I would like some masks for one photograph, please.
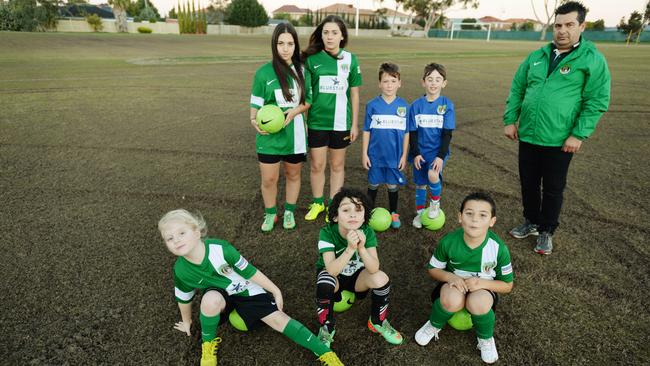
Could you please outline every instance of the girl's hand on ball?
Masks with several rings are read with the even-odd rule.
[[[190,332],[191,327],[191,323],[187,323],[182,321],[175,323],[174,328],[175,329],[182,332],[185,332],[187,336],[191,336],[191,330]]]
[[[284,124],[284,128],[285,127],[294,120],[294,119],[298,113],[295,107],[284,112],[286,116]]]
[[[251,121],[252,126],[253,126],[258,133],[262,135],[268,135],[268,132],[264,131],[260,129],[257,122],[255,118],[252,118]]]

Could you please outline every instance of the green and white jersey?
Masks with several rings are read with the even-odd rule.
[[[307,58],[305,66],[311,75],[313,102],[308,115],[308,127],[315,130],[342,131],[351,130],[352,114],[350,98],[350,87],[359,87],[362,83],[361,71],[356,56],[341,48],[336,58],[332,57],[324,50]]]
[[[249,280],[258,270],[243,257],[239,253],[231,244],[224,240],[207,238],[203,241],[206,248],[206,254],[201,264],[197,265],[190,262],[183,257],[178,257],[174,266],[174,274],[175,296],[178,303],[191,303],[197,289],[202,290],[213,288],[224,289],[229,295],[250,296],[260,294],[265,292],[264,288]]]
[[[293,101],[287,101],[283,95],[280,83],[271,63],[267,63],[262,66],[256,71],[253,82],[250,103],[251,108],[259,109],[263,106],[269,104],[277,105],[284,111],[298,106],[300,101],[300,88],[297,87],[296,82],[293,78],[289,77],[289,83],[291,92],[293,96]],[[307,134],[304,116],[301,114],[294,118],[294,120],[277,133],[266,135],[257,134],[256,139],[256,152],[259,153],[273,155],[282,155],[303,154],[307,152],[307,147],[306,138]],[[305,102],[310,104],[312,99],[311,90],[311,83],[309,77],[309,73],[303,70],[303,74],[305,79]],[[291,67],[295,72],[295,67]]]
[[[346,238],[342,237],[339,232],[339,228],[337,223],[331,223],[326,225],[320,230],[318,246],[319,258],[316,264],[317,270],[325,269],[323,257],[323,253],[328,252],[334,252],[335,257],[339,257],[348,246]],[[346,276],[352,276],[358,269],[365,267],[357,251],[355,252],[348,263],[343,269],[340,274]],[[366,237],[365,248],[377,247],[377,241],[376,236],[372,228],[367,225],[363,225],[361,229]]]
[[[484,241],[479,247],[472,249],[466,244],[463,237],[464,233],[462,227],[445,235],[440,241],[427,267],[429,269],[436,268],[445,270],[464,278],[475,276],[485,279],[493,280],[494,279],[503,281],[508,283],[513,281],[513,271],[509,251],[507,247],[499,237],[489,229]]]

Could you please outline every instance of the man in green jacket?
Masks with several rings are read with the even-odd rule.
[[[552,236],[559,223],[559,218],[569,165],[573,155],[593,132],[601,116],[608,108],[610,97],[610,75],[605,58],[596,48],[593,43],[583,39],[581,35],[585,28],[585,18],[587,10],[581,3],[572,1],[563,4],[556,9],[553,36],[553,42],[531,53],[519,67],[514,77],[503,118],[506,136],[513,141],[519,140],[519,170],[523,205],[524,223],[510,231],[511,236],[520,239],[533,235],[538,236],[535,252],[542,254],[551,254],[553,248]]]

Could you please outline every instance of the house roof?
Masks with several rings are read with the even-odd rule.
[[[507,18],[509,19],[505,19],[503,22],[520,24],[521,23],[530,22],[538,24],[542,24],[537,21],[538,20],[523,18]]]
[[[396,11],[393,9],[383,8],[379,10],[386,10],[385,15],[385,16],[389,16],[408,17],[409,15],[404,13],[398,12],[400,11]]]
[[[336,3],[319,9],[321,12],[333,14],[337,13],[342,14],[356,14],[356,9],[353,5],[341,3]],[[360,15],[374,15],[376,11],[369,9],[361,9],[360,7],[359,12]]]
[[[479,21],[488,23],[497,22],[504,22],[504,21],[498,18],[491,16],[485,16],[483,17],[478,19]]]
[[[306,9],[300,8],[294,5],[284,5],[280,7],[273,11],[274,14],[281,13],[308,13],[308,9]]]

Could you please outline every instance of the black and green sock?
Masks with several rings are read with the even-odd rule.
[[[296,205],[294,202],[293,204],[289,203],[285,203],[284,207],[285,209],[285,211],[294,212],[296,207]]]
[[[277,214],[277,210],[276,206],[274,206],[270,208],[265,208],[265,214],[270,215],[275,215]]]

